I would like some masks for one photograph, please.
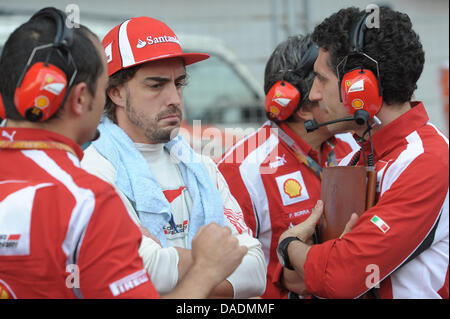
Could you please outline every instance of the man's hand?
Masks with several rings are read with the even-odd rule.
[[[350,218],[345,227],[343,232],[342,233],[339,238],[341,238],[347,233],[351,231],[356,223],[359,217],[356,213],[353,213]]]
[[[175,299],[184,298],[194,298],[196,299],[209,297],[214,289],[228,277],[240,264],[249,249],[245,246],[240,246],[237,238],[233,236],[231,230],[227,227],[222,227],[215,223],[212,223],[201,227],[195,236],[192,241],[192,265],[182,280],[172,292],[164,296],[164,298]]]
[[[315,231],[315,227],[321,216],[323,212],[323,202],[320,200],[318,200],[315,207],[313,208],[310,216],[303,222],[287,230],[281,235],[279,239],[279,243],[284,239],[292,236],[297,237],[306,243],[311,238]]]
[[[193,264],[203,269],[205,279],[214,280],[216,285],[226,279],[240,264],[248,249],[246,246],[240,246],[237,238],[233,236],[231,230],[227,227],[222,227],[215,223],[212,223],[200,228],[192,242],[192,250]]]

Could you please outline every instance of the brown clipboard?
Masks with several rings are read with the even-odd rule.
[[[338,238],[342,233],[352,213],[356,213],[360,216],[364,211],[373,206],[375,201],[376,179],[376,172],[373,167],[353,166],[337,166],[324,168],[323,172],[321,188],[321,198],[324,203],[324,211],[318,226],[318,242],[322,243],[328,240]]]

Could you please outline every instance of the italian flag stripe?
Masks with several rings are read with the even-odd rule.
[[[374,215],[371,220],[371,222],[375,224],[379,229],[383,231],[383,233],[386,233],[390,228],[382,219],[375,215]]]

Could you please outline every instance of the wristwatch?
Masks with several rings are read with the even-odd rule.
[[[277,255],[280,262],[282,266],[290,270],[294,270],[290,262],[289,256],[287,250],[289,244],[293,241],[297,240],[304,243],[300,238],[291,236],[284,239],[280,242],[277,248]]]

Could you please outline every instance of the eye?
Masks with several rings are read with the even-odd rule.
[[[176,87],[179,88],[185,87],[187,84],[187,79],[185,78],[180,80],[179,80],[175,82]]]

